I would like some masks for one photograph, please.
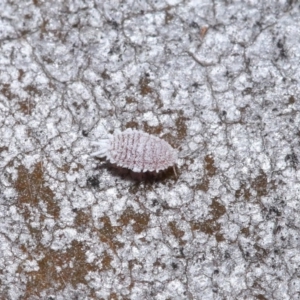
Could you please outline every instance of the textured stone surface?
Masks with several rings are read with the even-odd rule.
[[[3,1],[0,7],[0,299],[156,299],[299,299],[300,295],[300,213],[299,200],[300,116],[299,112],[300,10],[298,1],[88,1],[25,1]],[[103,160],[90,157],[90,141],[97,140],[116,129],[123,130],[134,128],[161,137],[179,150],[182,157],[178,163],[178,179],[169,169],[158,177],[146,176],[139,178],[127,170],[114,168]]]

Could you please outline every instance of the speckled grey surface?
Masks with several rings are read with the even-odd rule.
[[[156,299],[300,299],[299,183],[300,133],[299,123],[300,33],[300,6],[296,1],[41,1],[0,1],[0,293],[0,299]],[[135,128],[158,136],[180,150],[176,179],[171,168],[158,176],[135,174],[89,156],[94,149],[89,145],[117,129],[121,130]]]

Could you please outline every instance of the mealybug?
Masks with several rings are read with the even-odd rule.
[[[129,129],[127,129],[123,132],[115,133],[113,135],[109,134],[107,139],[103,139],[98,142],[92,142],[93,145],[99,147],[98,151],[91,154],[93,156],[106,157],[110,162],[122,167],[130,169],[135,172],[144,172],[148,171],[153,172],[153,171],[158,172],[172,166],[175,174],[177,176],[175,169],[175,164],[178,158],[178,152],[174,149],[165,141],[157,137],[141,131]]]

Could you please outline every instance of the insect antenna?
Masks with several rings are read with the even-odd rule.
[[[173,168],[173,169],[176,179],[178,179],[178,174],[177,176],[176,167],[174,163]]]

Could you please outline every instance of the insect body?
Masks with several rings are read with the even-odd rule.
[[[117,133],[107,136],[109,137],[98,142],[93,142],[92,145],[99,146],[99,150],[90,155],[102,157],[106,157],[110,162],[122,167],[130,169],[135,172],[140,172],[153,171],[157,172],[172,166],[176,175],[175,167],[174,166],[178,158],[178,152],[174,149],[164,140],[149,134],[142,131],[128,129],[123,132]]]

